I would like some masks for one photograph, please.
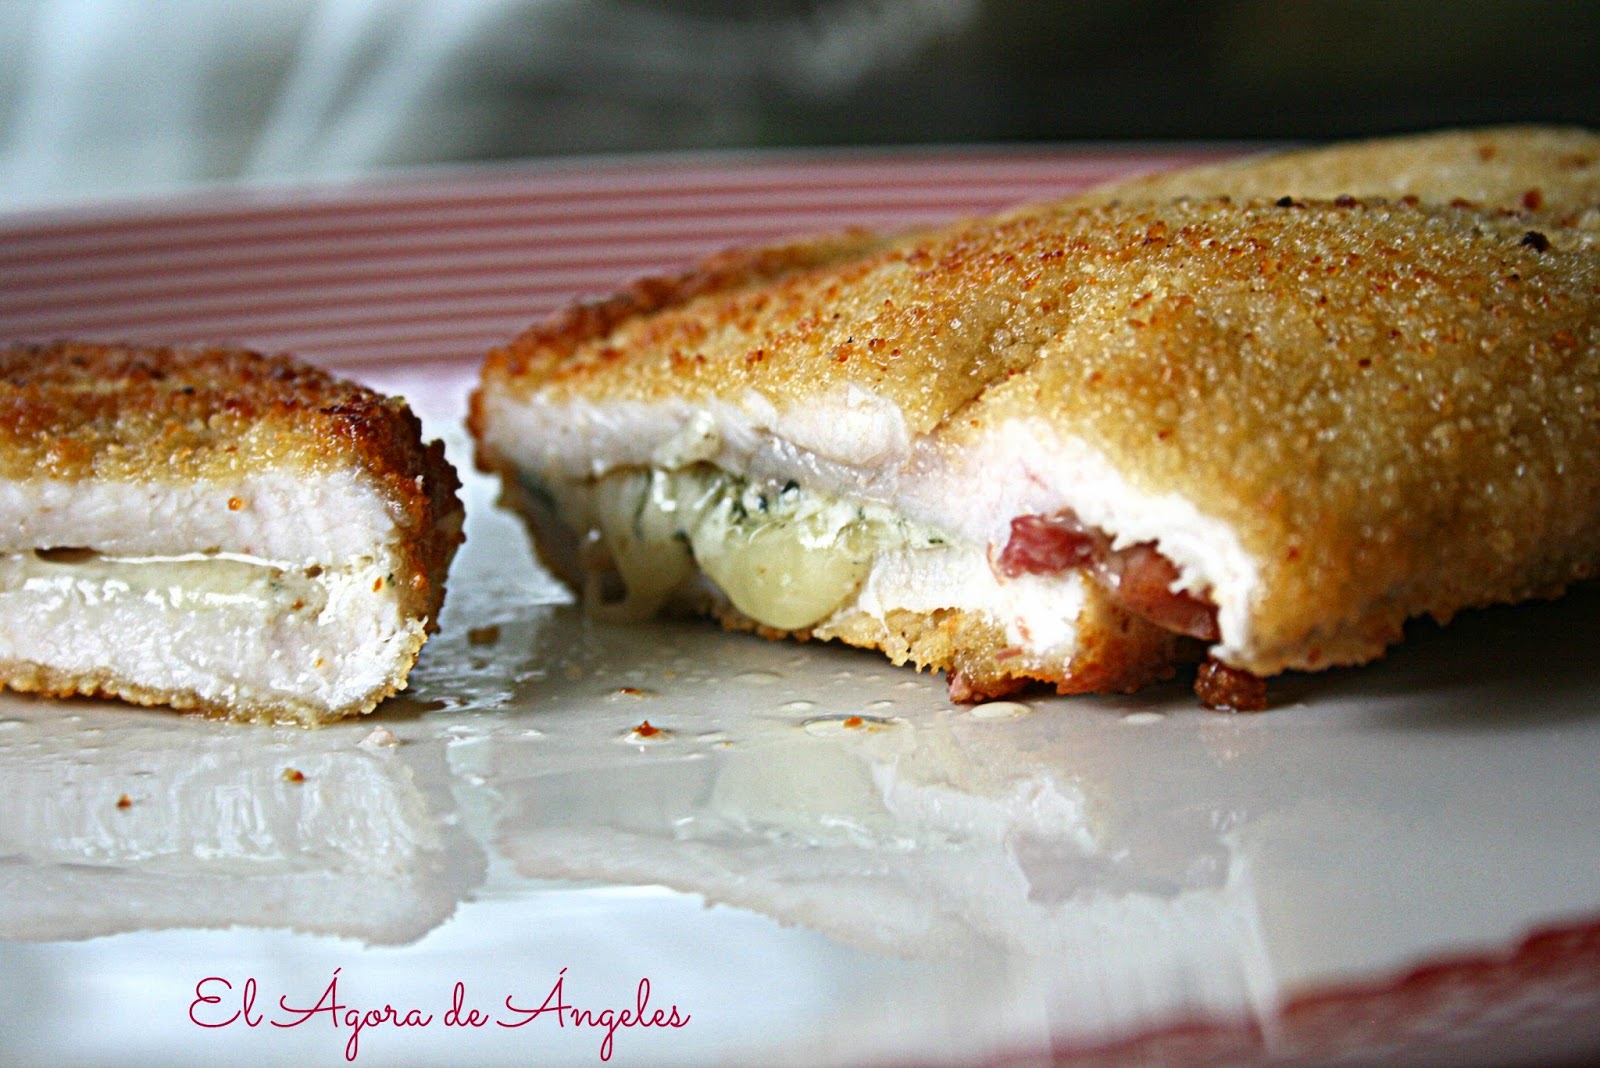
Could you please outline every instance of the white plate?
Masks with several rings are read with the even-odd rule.
[[[1201,712],[1180,683],[1126,698],[1044,698],[964,710],[949,705],[940,681],[834,646],[774,644],[693,625],[614,629],[587,622],[533,563],[520,530],[493,508],[491,487],[468,473],[469,540],[454,571],[441,634],[426,648],[409,692],[366,720],[314,732],[242,728],[100,702],[0,701],[0,1063],[429,1063],[1052,1063],[1535,1063],[1600,1056],[1600,595],[1467,615],[1445,630],[1423,624],[1383,665],[1284,680],[1274,712],[1245,718]],[[0,336],[222,341],[293,350],[410,397],[466,472],[463,402],[480,353],[562,302],[733,243],[852,224],[893,227],[987,209],[1201,153],[1113,151],[646,159],[470,172],[352,188],[247,193],[0,220]],[[347,1011],[391,1006],[410,1028],[313,1013],[330,988]],[[635,1009],[648,979],[647,1022],[576,1019],[550,996],[582,1010]]]

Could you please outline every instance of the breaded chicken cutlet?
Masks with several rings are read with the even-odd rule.
[[[1583,131],[1467,131],[1331,148],[1150,179],[895,239],[858,235],[718,257],[680,279],[651,281],[533,328],[488,358],[470,416],[480,465],[503,476],[506,500],[529,517],[546,560],[593,595],[645,613],[683,602],[762,633],[836,639],[949,673],[955,699],[1002,695],[1033,680],[1070,692],[1132,689],[1204,654],[1201,693],[1213,705],[1259,707],[1262,676],[1369,661],[1400,637],[1405,619],[1556,593],[1600,565],[1600,236],[1595,227],[1600,139]]]
[[[189,350],[61,343],[9,348],[0,354],[0,682],[11,689],[53,695],[102,695],[242,720],[313,725],[369,711],[404,683],[441,608],[448,565],[461,538],[460,484],[439,443],[423,444],[419,421],[405,405],[289,358],[222,349]]]

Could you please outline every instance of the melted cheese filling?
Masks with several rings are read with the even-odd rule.
[[[947,539],[939,532],[908,521],[879,505],[850,503],[802,490],[796,483],[755,485],[705,463],[682,468],[617,471],[595,482],[565,487],[561,510],[571,517],[583,516],[591,538],[600,541],[627,590],[624,605],[628,614],[651,615],[700,568],[738,610],[761,624],[783,630],[803,629],[821,622],[857,597],[878,559],[887,554],[943,547]]]
[[[0,555],[0,592],[25,596],[41,609],[72,604],[89,609],[136,601],[168,609],[205,610],[252,608],[269,617],[290,611],[320,612],[327,601],[326,585],[319,581],[321,568],[306,569],[241,554],[223,553],[196,553],[168,556],[129,557],[105,555],[82,549],[55,549]]]

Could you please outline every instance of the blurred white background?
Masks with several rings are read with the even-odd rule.
[[[1539,0],[1111,0],[1076,4],[1029,0],[0,0],[0,209],[175,189],[215,179],[324,179],[423,163],[670,149],[1146,138],[1314,138],[1388,132],[1446,124],[1525,120],[1600,123],[1600,5]]]
[[[755,95],[770,85],[801,96],[829,96],[973,23],[979,0],[876,0],[736,18],[682,8],[551,0],[0,0],[0,206],[17,207],[75,198],[161,191],[208,179],[330,178],[421,162],[651,147],[761,142]]]

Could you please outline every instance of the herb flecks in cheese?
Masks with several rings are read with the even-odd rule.
[[[592,484],[589,491],[590,517],[627,588],[629,607],[648,615],[692,575],[696,564],[737,609],[761,624],[783,630],[805,629],[826,619],[856,595],[880,552],[936,547],[945,541],[940,534],[902,519],[881,505],[848,502],[804,490],[796,483],[757,485],[703,463],[676,470],[633,470],[614,472]]]

